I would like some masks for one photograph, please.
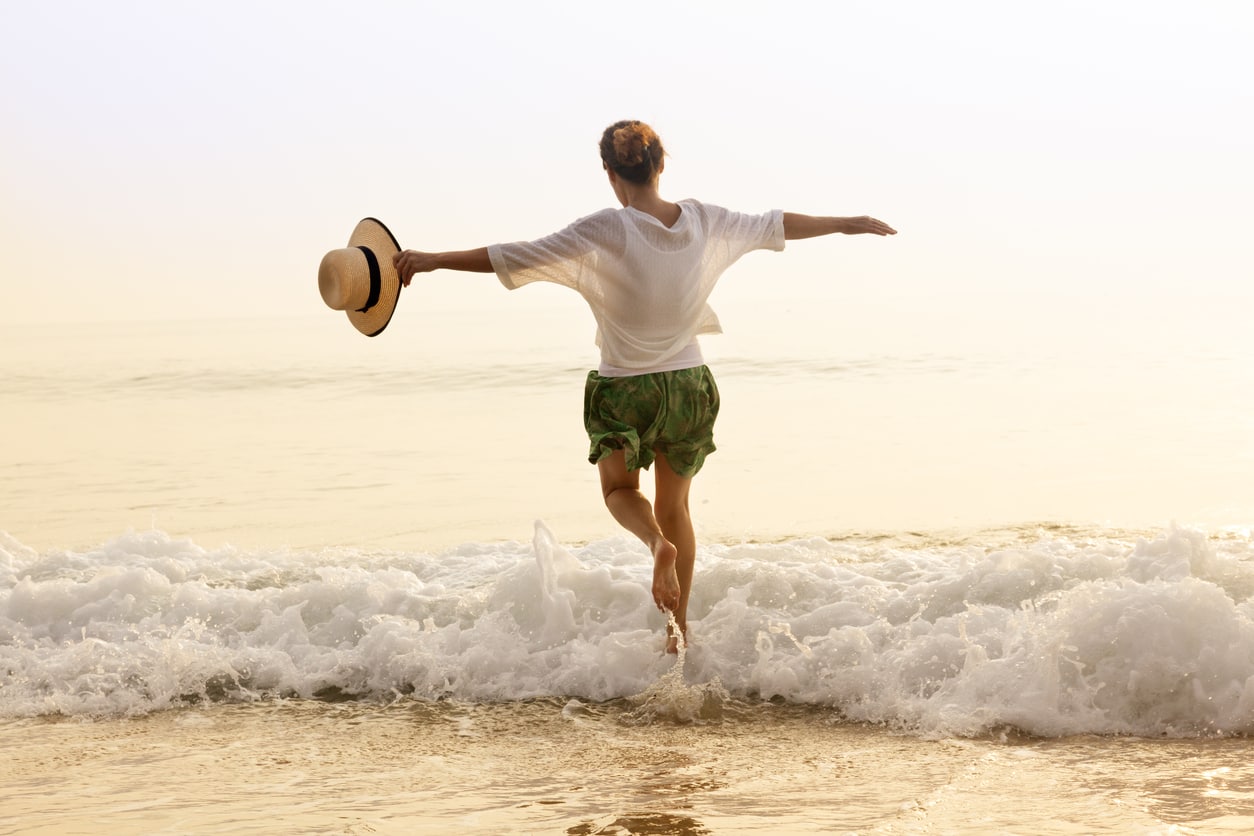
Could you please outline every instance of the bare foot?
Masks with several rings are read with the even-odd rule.
[[[679,606],[680,588],[675,566],[677,557],[677,549],[673,544],[663,538],[654,551],[654,569],[652,587],[653,598],[659,609],[672,612]]]

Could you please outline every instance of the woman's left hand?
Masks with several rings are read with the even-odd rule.
[[[884,222],[870,216],[845,217],[846,228],[842,230],[847,234],[859,234],[892,235],[896,234],[896,230]]]

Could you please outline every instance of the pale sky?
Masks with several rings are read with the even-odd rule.
[[[577,2],[57,2],[0,1],[0,323],[324,314],[315,274],[322,253],[342,245],[358,217],[376,215],[410,248],[452,249],[541,236],[613,202],[595,151],[601,129],[621,117],[653,123],[671,153],[661,190],[670,198],[693,197],[743,210],[876,215],[901,230],[891,241],[795,242],[785,262],[755,255],[737,268],[749,293],[819,300],[906,296],[932,306],[1021,305],[1039,298],[1205,300],[1238,306],[1254,302],[1254,4],[1246,2],[748,2],[599,3]],[[516,305],[491,277],[445,278],[427,294],[431,304]]]

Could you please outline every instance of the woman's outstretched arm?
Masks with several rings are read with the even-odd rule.
[[[784,212],[783,217],[785,239],[791,240],[808,238],[838,233],[849,234],[864,234],[889,235],[896,234],[896,230],[885,223],[869,216],[845,217],[824,217]]]
[[[445,269],[469,272],[492,273],[494,269],[490,261],[487,247],[483,247],[470,250],[430,253],[411,250],[405,250],[395,255],[393,261],[403,285],[408,286],[413,276],[417,273]]]

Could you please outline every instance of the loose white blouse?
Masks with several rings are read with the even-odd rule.
[[[621,376],[691,367],[702,363],[696,335],[722,332],[718,319],[707,300],[722,273],[744,254],[756,249],[784,249],[783,213],[777,209],[761,215],[743,214],[693,200],[682,200],[680,218],[669,228],[651,215],[629,207],[603,210],[579,219],[560,231],[535,241],[491,245],[488,250],[492,266],[503,285],[511,290],[535,281],[547,281],[573,288],[587,301],[597,322],[602,374]]]

